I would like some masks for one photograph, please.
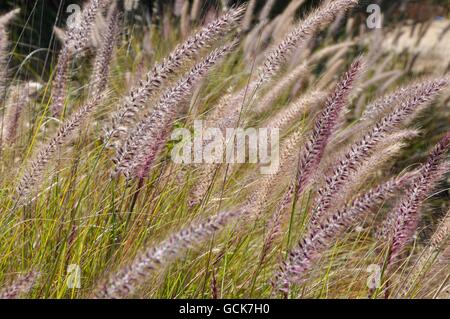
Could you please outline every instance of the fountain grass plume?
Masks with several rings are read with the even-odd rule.
[[[420,214],[423,203],[427,197],[448,170],[449,164],[446,159],[448,150],[450,147],[450,131],[441,139],[431,152],[426,162],[419,170],[419,174],[414,180],[412,185],[393,211],[392,216],[394,216],[393,223],[389,223],[392,228],[387,234],[391,239],[391,244],[388,262],[388,267],[393,265],[400,254],[412,238],[420,219]]]
[[[108,280],[97,287],[95,297],[101,299],[117,299],[132,296],[138,287],[146,282],[151,274],[153,272],[159,268],[167,267],[171,262],[182,256],[187,250],[198,246],[203,243],[229,224],[235,218],[240,215],[240,211],[228,211],[219,213],[200,222],[194,223],[157,245],[147,249],[140,253],[129,265],[122,269],[117,273],[110,276]]]
[[[116,6],[114,6],[108,16],[107,28],[103,37],[103,40],[100,48],[96,55],[93,72],[91,79],[92,95],[96,95],[102,93],[106,87],[108,81],[109,71],[111,63],[113,56],[114,48],[116,44],[119,33],[119,23],[120,13]]]
[[[26,106],[32,99],[37,92],[43,87],[40,83],[34,82],[25,82],[27,83],[20,84],[9,89],[8,96],[6,103],[6,110],[4,126],[4,138],[6,142],[10,145],[14,144],[17,134],[17,130],[19,126],[19,121],[23,110]]]
[[[316,109],[318,105],[319,105],[325,101],[327,97],[325,93],[318,91],[314,91],[301,96],[297,99],[289,104],[265,123],[268,128],[278,128],[282,131],[288,128],[291,124],[299,119],[301,115],[309,111]]]
[[[79,21],[69,28],[65,35],[63,46],[58,56],[58,59],[55,67],[52,92],[52,100],[51,109],[53,116],[58,117],[64,108],[64,104],[67,96],[67,86],[69,79],[70,63],[74,55],[77,54],[86,48],[89,42],[92,28],[95,22],[95,18],[103,2],[99,0],[90,0],[83,9]]]
[[[313,130],[309,138],[300,152],[295,179],[290,185],[287,191],[279,203],[274,214],[281,214],[291,202],[295,195],[299,195],[305,189],[314,173],[319,165],[329,140],[333,134],[340,117],[347,103],[348,96],[351,92],[353,85],[363,68],[364,63],[362,57],[358,57],[352,64],[349,69],[340,80],[333,91],[327,99],[324,109],[318,116],[315,122]]]
[[[78,22],[76,22],[71,26],[69,28],[66,34],[65,40],[65,44],[72,53],[79,52],[83,50],[88,46],[92,29],[94,25],[97,14],[102,7],[105,1],[97,0],[89,0],[84,7]]]
[[[256,104],[253,110],[258,113],[263,113],[269,111],[273,104],[276,99],[279,98],[280,94],[284,92],[290,85],[296,81],[300,81],[301,77],[302,79],[308,71],[306,64],[300,64],[291,71],[287,73],[263,96]]]
[[[411,272],[406,277],[401,289],[400,294],[401,297],[405,297],[412,293],[415,285],[420,282],[420,279],[430,273],[435,262],[439,263],[439,258],[448,247],[450,238],[450,208],[441,220],[426,246],[421,253],[414,265]]]
[[[412,92],[390,113],[386,115],[380,120],[359,140],[350,146],[349,150],[345,153],[333,167],[333,172],[327,176],[324,187],[320,188],[316,197],[316,207],[313,219],[320,219],[327,211],[330,207],[334,196],[338,193],[342,186],[347,182],[350,172],[358,169],[361,165],[373,152],[376,146],[407,121],[417,110],[433,100],[436,95],[448,86],[449,82],[449,78],[445,77],[430,81],[419,90]]]
[[[6,82],[8,75],[8,69],[7,60],[9,52],[8,53],[9,42],[8,38],[7,27],[8,23],[18,15],[21,9],[15,9],[1,16],[0,17],[0,101],[4,100],[6,93]]]
[[[362,122],[379,119],[383,115],[384,115],[402,102],[418,92],[422,91],[431,85],[432,85],[435,79],[425,79],[418,81],[414,81],[404,86],[399,87],[393,92],[385,95],[375,100],[367,106],[359,121]]]

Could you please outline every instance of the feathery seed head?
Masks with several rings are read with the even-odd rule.
[[[5,14],[0,16],[0,29],[5,27],[8,24],[15,18],[17,17],[21,10],[22,9],[18,8],[13,10],[12,10]]]
[[[6,28],[9,22],[14,18],[15,18],[20,11],[20,9],[15,9],[1,16],[0,17],[0,102],[5,98],[6,86],[6,81],[8,74],[7,58],[8,54],[8,48],[9,44],[8,35]]]
[[[42,88],[42,84],[35,82],[26,82],[26,83],[18,85],[9,89],[9,95],[6,103],[7,111],[5,115],[4,134],[5,139],[9,144],[13,143],[16,137],[17,131],[19,124],[19,120],[23,109],[31,100],[36,93]]]
[[[40,148],[24,173],[21,178],[16,189],[16,194],[19,205],[24,205],[28,203],[32,194],[37,192],[42,181],[45,170],[48,164],[53,158],[59,146],[65,143],[71,137],[74,132],[91,113],[93,110],[100,102],[104,95],[98,95],[93,97],[68,119],[62,123],[57,132],[49,142]]]
[[[336,0],[334,1],[325,1],[322,5],[307,16],[304,20],[300,21],[296,27],[288,34],[278,46],[269,53],[258,72],[258,86],[269,81],[279,70],[293,50],[304,44],[306,40],[310,38],[318,29],[332,21],[340,12],[345,12],[354,6],[359,2],[356,0]]]
[[[78,23],[70,27],[66,34],[65,45],[69,51],[73,53],[81,51],[86,48],[89,42],[91,31],[94,24],[96,16],[99,10],[103,4],[103,1],[99,0],[90,0],[83,9]]]
[[[113,55],[114,48],[116,44],[119,32],[119,24],[120,12],[115,5],[108,17],[108,23],[100,50],[97,53],[96,58],[94,64],[94,68],[93,73],[91,77],[92,95],[100,94],[105,88],[107,84],[108,80],[109,70],[111,62]]]
[[[358,141],[350,146],[349,150],[341,157],[335,166],[331,175],[326,178],[326,183],[325,187],[320,189],[316,199],[317,207],[314,218],[320,218],[330,207],[333,198],[347,181],[351,171],[357,170],[365,160],[370,157],[377,145],[388,138],[389,135],[403,124],[416,110],[432,100],[433,98],[449,84],[449,79],[445,77],[432,80],[411,95],[406,96],[404,100],[392,112],[385,116],[379,121]]]
[[[180,111],[180,103],[190,95],[194,86],[227,54],[235,48],[237,41],[219,48],[214,50],[206,57],[201,62],[197,64],[171,88],[166,91],[151,112],[148,113],[129,134],[122,147],[118,149],[116,160],[116,168],[114,176],[122,172],[127,178],[136,177],[144,178],[152,164],[168,137],[172,123]]]

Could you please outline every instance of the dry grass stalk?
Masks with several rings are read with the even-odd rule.
[[[259,21],[262,22],[268,20],[270,14],[273,7],[275,3],[275,0],[267,0],[262,9],[258,18]]]
[[[200,17],[202,6],[202,0],[194,0],[190,13],[190,17],[191,21],[197,21]]]
[[[242,21],[242,30],[246,32],[247,31],[249,30],[252,23],[253,17],[254,12],[256,4],[256,0],[249,0],[246,11],[244,17]]]
[[[189,13],[190,12],[189,8],[190,6],[189,1],[185,1],[183,4],[182,10],[181,13],[180,26],[181,34],[183,39],[187,37],[189,35],[191,26],[190,22]]]

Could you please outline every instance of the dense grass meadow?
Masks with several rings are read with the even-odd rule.
[[[0,13],[0,298],[373,298],[450,298],[450,207],[449,203],[450,93],[450,15],[447,1],[404,1],[397,8],[384,1],[333,0],[201,1],[176,0],[159,2],[102,0],[48,2],[40,1],[7,1]],[[234,162],[223,150],[229,147],[236,150]],[[256,140],[259,151],[251,153]],[[260,148],[268,147],[267,157]]]

